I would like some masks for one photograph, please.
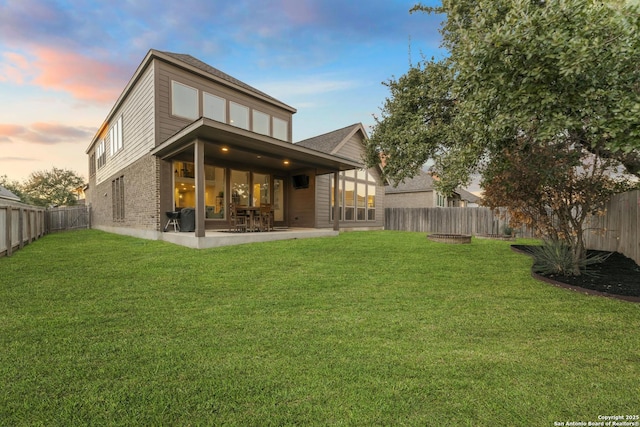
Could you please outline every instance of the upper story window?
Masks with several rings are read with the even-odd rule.
[[[226,103],[225,99],[205,92],[203,94],[203,104],[204,109],[203,116],[220,122],[226,122]]]
[[[173,81],[172,82],[172,115],[178,116],[194,120],[199,117],[198,110],[199,112],[198,103],[198,90],[189,86]]]
[[[270,134],[270,117],[269,115],[253,109],[253,131],[257,133],[269,136]]]
[[[244,129],[249,129],[249,108],[233,102],[229,103],[230,120],[230,124],[237,127]]]
[[[122,117],[121,115],[110,130],[109,133],[110,147],[110,151],[111,155],[113,155],[123,148],[123,140],[122,121]]]
[[[101,140],[96,149],[97,165],[98,170],[106,164],[106,156],[105,143],[105,139]]]
[[[283,120],[275,117],[273,117],[273,137],[285,141],[289,141],[288,130],[288,121]]]

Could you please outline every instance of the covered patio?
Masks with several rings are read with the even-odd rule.
[[[318,230],[315,234],[311,232],[315,229],[281,229],[277,231],[265,233],[240,233],[248,235],[239,237],[221,230],[225,221],[207,222],[205,196],[206,185],[205,170],[208,165],[214,165],[225,168],[240,168],[251,171],[271,171],[271,184],[275,175],[290,178],[301,171],[312,171],[311,178],[315,180],[315,175],[332,174],[337,182],[340,171],[364,168],[363,164],[354,160],[332,155],[246,130],[229,124],[206,118],[200,118],[179,131],[150,152],[166,162],[184,161],[192,162],[194,166],[193,177],[195,193],[194,209],[195,213],[195,231],[183,233],[181,237],[167,233],[166,240],[193,247],[212,247],[235,243],[220,243],[225,242],[279,240],[285,238],[300,238],[295,235],[323,234],[329,231],[337,233],[339,229],[339,205],[335,206],[333,230]],[[176,204],[175,200],[170,203],[167,196],[161,204],[161,210],[171,211]],[[224,191],[225,198],[223,202],[224,209],[228,209],[230,201],[230,191]],[[333,196],[337,201],[339,190],[336,186]],[[204,239],[194,244],[193,240]],[[296,212],[290,212],[291,216],[296,216]],[[228,181],[225,189],[230,190]],[[161,180],[168,183],[168,177]],[[289,226],[285,223],[280,225]]]

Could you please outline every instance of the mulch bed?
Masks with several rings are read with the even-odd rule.
[[[558,286],[589,294],[611,297],[640,303],[640,266],[631,259],[614,251],[603,263],[590,265],[586,274],[576,276],[544,275],[532,272],[532,276],[537,279]],[[512,245],[512,250],[532,256],[532,247],[524,245]],[[588,250],[588,254],[601,254],[604,252]]]

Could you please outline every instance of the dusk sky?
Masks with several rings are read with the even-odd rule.
[[[95,132],[149,49],[155,49],[189,54],[298,109],[293,119],[293,140],[297,141],[359,122],[369,129],[389,92],[382,82],[405,73],[411,62],[416,63],[423,57],[441,56],[438,16],[408,12],[417,1],[391,0],[348,1],[342,0],[236,0],[232,2],[216,0],[146,0],[110,1],[0,0],[0,175],[7,175],[9,179],[23,181],[32,172],[56,167],[74,170],[86,179],[88,172],[86,150]],[[438,4],[438,0],[429,0],[422,4]]]

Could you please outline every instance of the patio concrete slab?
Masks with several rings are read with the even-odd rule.
[[[297,239],[324,237],[333,237],[338,236],[339,232],[331,229],[288,228],[286,229],[278,229],[268,232],[238,232],[218,231],[210,230],[206,232],[204,237],[195,237],[195,232],[175,232],[171,231],[162,233],[160,239],[172,243],[196,249],[202,249],[250,243]]]

